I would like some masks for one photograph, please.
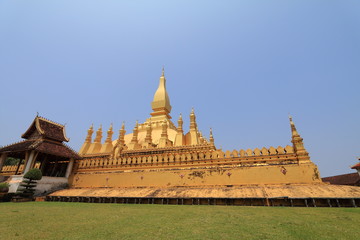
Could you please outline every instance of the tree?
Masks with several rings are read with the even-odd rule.
[[[18,158],[9,157],[5,160],[4,165],[5,166],[11,166],[18,165],[21,160],[22,162],[22,160]]]
[[[34,195],[36,184],[37,186],[37,180],[41,180],[42,176],[42,174],[40,170],[35,168],[30,170],[24,175],[24,179],[20,185],[21,188],[17,192],[20,197],[27,198],[32,198],[33,194]]]

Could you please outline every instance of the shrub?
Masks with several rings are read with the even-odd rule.
[[[8,188],[10,186],[8,182],[1,182],[0,185],[0,189]]]
[[[9,190],[10,184],[7,182],[1,182],[0,185],[0,193],[7,193]]]
[[[17,193],[20,197],[27,198],[32,198],[33,195],[35,191],[35,188],[37,184],[36,180],[40,180],[42,178],[42,174],[40,170],[38,169],[31,169],[24,175],[24,179],[20,184],[20,188]]]
[[[35,168],[30,170],[24,175],[24,179],[25,178],[32,180],[41,180],[42,176],[42,174],[40,170]]]
[[[18,165],[20,161],[23,162],[23,160],[21,159],[9,157],[5,160],[4,165],[5,166],[11,166]]]

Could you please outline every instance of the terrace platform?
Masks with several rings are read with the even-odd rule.
[[[256,185],[238,186],[216,187],[194,187],[154,188],[76,188],[60,190],[51,194],[46,197],[46,201],[81,202],[106,203],[157,204],[214,205],[264,206],[292,206],[315,207],[360,207],[360,187],[346,186],[340,186],[324,184],[293,184],[291,185]]]

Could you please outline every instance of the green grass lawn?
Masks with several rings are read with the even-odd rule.
[[[267,207],[212,206],[142,205],[75,203],[43,202],[29,202],[27,203],[0,203],[0,239],[85,239],[358,239],[358,227],[360,223],[360,209],[352,208],[311,208]]]

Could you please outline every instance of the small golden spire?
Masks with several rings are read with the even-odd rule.
[[[210,128],[210,135],[209,139],[211,144],[214,144],[214,140],[213,135],[212,128]]]
[[[111,143],[112,141],[113,129],[113,125],[111,122],[111,124],[108,131],[107,132],[107,137],[105,141],[105,143]]]
[[[190,129],[196,131],[197,131],[196,117],[194,112],[194,108],[193,107],[190,115]]]
[[[126,131],[125,130],[125,123],[123,120],[121,128],[119,131],[119,135],[117,144],[118,143],[121,147],[122,146],[125,144],[125,140],[124,139]]]
[[[298,132],[297,131],[294,123],[292,119],[292,117],[293,116],[289,115],[289,119],[292,133],[293,138],[294,137],[299,136]]]
[[[162,68],[162,75],[160,76],[164,77],[164,65]]]
[[[308,153],[304,147],[303,142],[303,138],[301,138],[301,137],[297,131],[297,130],[291,116],[289,115],[290,124],[292,133],[292,140],[293,146],[295,153],[301,156],[308,156]]]
[[[161,125],[162,129],[161,138],[166,138],[166,139],[168,138],[167,129],[168,126],[166,120],[164,120]]]
[[[200,139],[200,135],[197,127],[196,118],[194,111],[194,108],[192,108],[192,110],[190,114],[190,120],[189,133],[187,134],[190,134],[189,139],[189,143],[188,141],[187,145],[197,145],[201,143]]]
[[[151,124],[152,124],[150,120],[149,122],[146,126],[146,132],[145,143],[147,143],[147,147],[149,147],[152,143],[152,129]]]
[[[136,124],[133,130],[133,136],[131,142],[136,143],[138,142],[138,120],[136,120]]]
[[[206,141],[201,131],[199,131],[199,137],[200,143],[206,143]]]
[[[177,127],[178,132],[182,133],[183,131],[183,122],[182,115],[181,112],[178,120],[178,129]]]
[[[94,142],[100,143],[101,142],[102,134],[102,126],[101,124],[99,128],[96,132],[96,136],[94,140]]]
[[[93,130],[93,123],[88,130],[87,132],[88,132],[85,142],[89,142],[90,143],[92,139],[92,135],[94,131]]]
[[[160,148],[167,147],[172,145],[171,141],[168,138],[168,132],[167,134],[168,125],[166,120],[165,118],[161,125],[162,129],[161,138],[160,136],[158,147]]]
[[[125,129],[125,123],[123,120],[121,128],[119,131],[119,140],[120,138],[120,137],[123,131],[124,133]]]

